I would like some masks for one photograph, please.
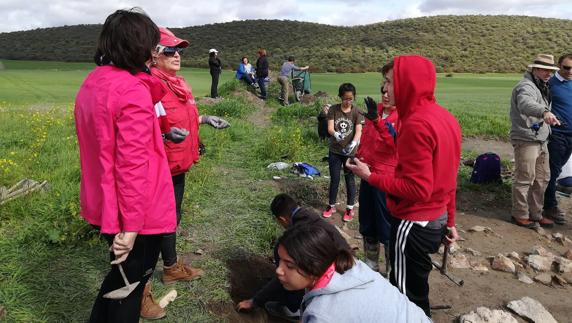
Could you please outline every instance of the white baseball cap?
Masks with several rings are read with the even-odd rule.
[[[215,52],[213,53],[218,53],[218,51],[216,49],[212,48],[209,50],[209,54]]]

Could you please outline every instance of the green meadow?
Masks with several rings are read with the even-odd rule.
[[[236,267],[247,266],[248,259],[271,256],[271,248],[280,231],[269,215],[269,203],[275,194],[285,190],[298,197],[309,197],[317,207],[325,197],[315,192],[326,192],[327,179],[301,180],[283,172],[269,172],[265,166],[274,161],[307,161],[325,172],[328,165],[320,160],[327,154],[327,146],[317,138],[315,117],[324,102],[335,102],[339,83],[352,82],[357,86],[360,107],[362,98],[369,95],[379,99],[380,73],[344,74],[312,74],[312,92],[326,91],[331,97],[307,106],[296,104],[282,108],[276,99],[279,90],[277,84],[271,84],[269,91],[271,98],[263,108],[253,105],[246,88],[234,79],[234,72],[224,70],[219,93],[226,99],[213,105],[199,104],[200,113],[222,115],[233,124],[228,130],[216,131],[207,126],[201,127],[201,137],[208,151],[188,173],[183,218],[179,233],[178,245],[180,256],[207,271],[202,280],[174,285],[180,296],[169,308],[165,322],[210,322],[233,321],[232,305],[240,297],[247,297],[248,292],[236,293]],[[0,306],[7,310],[6,322],[82,322],[86,320],[100,283],[108,268],[108,258],[105,245],[79,216],[79,164],[73,117],[73,101],[80,84],[93,66],[87,63],[67,63],[3,61],[0,73],[0,186],[10,186],[24,178],[50,182],[51,190],[31,194],[0,206]],[[506,140],[509,128],[508,111],[511,90],[521,75],[477,74],[455,74],[451,77],[439,75],[436,95],[439,102],[454,113],[460,121],[465,136],[481,136]],[[196,97],[203,97],[210,91],[209,70],[184,68],[181,73],[192,87]],[[161,284],[158,275],[153,280],[155,295],[160,295],[169,289]],[[284,176],[282,184],[272,181],[272,175]],[[203,256],[194,255],[197,249],[203,249]]]

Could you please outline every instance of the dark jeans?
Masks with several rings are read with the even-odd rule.
[[[437,252],[446,231],[446,224],[447,216],[446,214],[439,219],[430,222],[424,227],[410,221],[403,220],[393,217],[391,219],[390,256],[391,271],[390,276],[390,282],[395,286],[413,302],[425,312],[427,316],[431,317],[429,298],[429,287],[428,280],[432,267],[431,259],[429,255]]]
[[[386,205],[386,194],[368,183],[367,181],[362,180],[360,185],[359,204],[360,208],[359,217],[359,231],[362,236],[372,239],[382,243],[386,246],[388,246],[390,237],[391,215]]]
[[[329,155],[328,159],[330,176],[329,199],[329,205],[333,205],[336,203],[340,178],[340,173],[343,167],[346,186],[347,196],[347,205],[354,205],[356,192],[355,181],[354,174],[350,170],[346,168],[345,164],[349,156],[340,155],[329,151]]]
[[[257,80],[257,82],[259,86],[261,93],[261,97],[265,99],[266,99],[267,95],[267,91],[266,86],[265,77],[258,77]]]
[[[140,283],[136,288],[127,298],[120,300],[114,300],[103,298],[103,295],[111,291],[125,286],[124,282],[119,271],[118,266],[113,265],[103,281],[94,304],[92,310],[89,322],[102,322],[135,323],[139,322],[140,310],[143,291],[146,283],[152,275],[159,256],[162,235],[138,235],[135,241],[133,248],[126,259],[122,264],[123,269],[129,282],[132,283],[139,281]],[[113,241],[114,235],[106,234],[102,234],[110,246]],[[110,260],[114,259],[113,253],[110,253]]]
[[[572,136],[568,136],[557,132],[552,132],[549,138],[548,145],[550,173],[550,179],[544,195],[544,209],[556,208],[558,204],[556,197],[556,180],[560,175],[563,167],[570,157],[572,153]]]
[[[254,80],[250,74],[245,74],[239,79],[244,81],[249,85],[254,85],[255,81]]]
[[[163,235],[163,239],[161,243],[161,253],[163,261],[164,266],[171,266],[177,262],[176,241],[176,232]],[[174,189],[175,198],[176,206],[177,226],[179,225],[181,218],[181,208],[184,195],[185,179],[186,172],[172,177]]]
[[[220,71],[216,72],[212,71],[211,74],[211,98],[215,98],[218,97],[218,84],[220,75]]]

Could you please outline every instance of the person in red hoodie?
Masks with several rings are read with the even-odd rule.
[[[366,120],[363,129],[361,144],[358,148],[357,157],[370,166],[370,170],[378,173],[393,174],[397,163],[396,146],[396,127],[398,120],[398,115],[395,106],[391,105],[387,91],[382,86],[382,101],[378,104],[370,97],[366,98],[365,102],[368,109],[364,115]],[[360,186],[359,200],[360,208],[359,221],[360,225],[359,230],[363,238],[365,258],[365,262],[373,271],[379,271],[380,242],[384,244],[385,257],[387,265],[389,260],[388,254],[389,248],[390,224],[391,215],[386,204],[386,194],[362,179]],[[382,70],[387,69],[390,65],[386,65]]]
[[[387,199],[388,208],[393,216],[391,222],[390,254],[391,268],[390,281],[413,302],[420,307],[430,316],[429,293],[428,279],[432,266],[429,254],[437,252],[440,242],[451,243],[459,238],[455,226],[455,205],[457,172],[459,167],[461,154],[461,129],[458,122],[452,114],[436,103],[434,92],[436,81],[435,67],[431,61],[421,56],[412,55],[396,57],[385,75],[385,88],[388,92],[390,103],[396,105],[400,120],[397,129],[397,166],[394,174],[371,171],[367,165],[358,159],[353,160],[346,165],[359,177],[388,194]]]

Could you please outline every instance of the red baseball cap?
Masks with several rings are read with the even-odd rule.
[[[161,27],[160,29],[160,33],[161,35],[159,44],[163,46],[170,47],[176,47],[185,48],[189,46],[189,42],[186,40],[178,38],[169,30],[167,28]]]

